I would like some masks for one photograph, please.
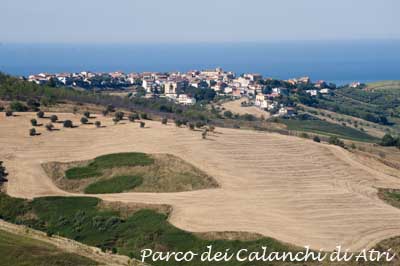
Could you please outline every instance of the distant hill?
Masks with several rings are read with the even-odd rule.
[[[400,80],[390,80],[386,81],[382,81],[370,83],[367,84],[366,90],[373,90],[392,89],[399,89],[400,91]]]

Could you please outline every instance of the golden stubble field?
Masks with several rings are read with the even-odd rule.
[[[114,126],[110,117],[105,118],[100,115],[94,120],[101,120],[105,128],[97,128],[93,125],[85,125],[72,129],[64,129],[61,124],[55,124],[59,131],[47,132],[43,127],[39,127],[40,136],[32,137],[28,136],[31,118],[36,116],[32,113],[21,113],[14,117],[0,117],[0,157],[10,173],[7,191],[11,196],[29,198],[52,195],[75,195],[58,189],[42,169],[41,164],[52,161],[66,162],[91,159],[99,155],[120,152],[168,153],[180,157],[214,177],[221,188],[177,193],[127,193],[98,196],[105,200],[112,201],[159,204],[168,204],[174,207],[169,222],[180,228],[193,232],[234,231],[258,233],[300,246],[309,245],[313,248],[332,250],[337,245],[356,250],[372,246],[383,239],[400,235],[400,210],[390,206],[378,199],[376,187],[400,188],[400,180],[375,170],[380,168],[359,163],[352,154],[338,147],[315,143],[309,140],[269,133],[219,128],[204,141],[201,137],[201,132],[176,127],[172,123],[164,127],[160,122],[146,121],[146,129],[139,128],[139,124],[126,121]],[[58,113],[59,120],[70,119],[79,124],[80,115]],[[39,119],[39,123],[47,123],[48,119]]]

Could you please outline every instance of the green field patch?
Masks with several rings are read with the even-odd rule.
[[[116,193],[120,193],[125,191],[130,190],[142,184],[143,180],[144,179],[140,176],[117,176],[110,179],[97,181],[98,182],[93,183],[86,187],[84,192],[87,194],[95,194]]]
[[[377,142],[380,140],[364,132],[357,130],[353,128],[331,123],[321,120],[316,119],[314,120],[307,120],[285,119],[281,119],[280,122],[285,124],[289,130],[310,132],[313,133],[326,135],[331,136],[336,136],[340,138],[358,141],[369,142]]]
[[[90,161],[84,161],[67,163],[53,162],[46,163],[42,165],[43,169],[59,188],[74,193],[99,194],[110,193],[133,192],[178,192],[214,188],[218,187],[218,183],[211,177],[204,172],[194,166],[175,156],[168,154],[123,153],[100,156]]]
[[[146,154],[142,153],[119,153],[115,154],[104,155],[97,157],[91,162],[87,166],[81,167],[75,167],[67,170],[65,174],[67,179],[82,179],[96,177],[102,175],[102,170],[107,169],[119,167],[138,166],[143,166],[152,164],[154,161],[151,157]]]

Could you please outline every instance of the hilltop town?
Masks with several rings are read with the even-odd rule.
[[[67,73],[53,74],[43,73],[28,76],[28,80],[41,85],[48,84],[55,86],[102,90],[122,90],[129,91],[131,96],[150,98],[165,98],[182,105],[193,105],[202,100],[213,100],[215,97],[237,99],[244,97],[249,99],[242,104],[253,105],[274,115],[287,116],[295,114],[295,109],[289,101],[282,101],[282,96],[301,91],[312,97],[330,94],[332,89],[336,89],[336,85],[321,80],[313,83],[309,77],[303,77],[282,81],[264,77],[260,74],[254,73],[247,73],[239,76],[232,72],[217,68],[208,70],[182,72],[168,72],[164,73],[154,72],[132,73],[126,74],[122,72],[100,73],[85,71],[77,73]],[[361,87],[362,83],[353,83],[351,87]]]

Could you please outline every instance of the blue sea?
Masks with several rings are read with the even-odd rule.
[[[55,73],[62,72],[77,72],[85,70],[103,72],[118,71],[131,72],[154,71],[167,72],[220,67],[237,73],[256,72],[268,77],[284,79],[308,75],[314,80],[324,80],[341,84],[357,81],[365,82],[394,79],[400,80],[400,40],[372,41],[359,41],[295,41],[260,43],[222,43],[180,44],[20,44],[4,43],[0,44],[0,71],[14,75],[25,75],[43,72]]]

